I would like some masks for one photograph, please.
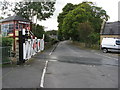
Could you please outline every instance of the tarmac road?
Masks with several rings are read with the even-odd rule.
[[[75,46],[71,45],[69,41],[63,41],[58,44],[55,50],[53,49],[48,50],[33,57],[34,60],[31,62],[27,64],[21,66],[5,67],[2,68],[2,87],[5,88],[41,88],[42,85],[44,89],[45,88],[117,88],[118,86],[118,56],[113,54],[105,54],[99,51],[83,49],[81,49]],[[44,67],[46,64],[46,68]],[[45,63],[48,62],[47,64]],[[45,72],[44,70],[45,68]]]
[[[80,49],[70,44],[69,45],[69,41],[64,41],[59,43],[55,51],[50,53],[47,59],[48,61],[47,70],[44,76],[45,79],[43,84],[44,88],[118,88],[118,56],[113,56],[109,54],[105,54],[99,51],[89,50]]]

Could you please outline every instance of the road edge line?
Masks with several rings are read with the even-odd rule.
[[[43,70],[42,77],[41,78],[40,87],[43,88],[44,87],[44,83],[45,75],[48,63],[48,61],[46,61],[45,66]]]
[[[53,48],[49,54],[49,55],[53,55],[52,54],[58,45],[60,43],[57,43],[54,48]]]

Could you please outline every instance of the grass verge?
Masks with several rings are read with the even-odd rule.
[[[85,43],[75,42],[77,41],[72,41],[71,44],[76,46],[82,49],[86,49],[95,50],[100,50],[100,46],[95,44],[93,45],[86,45]]]

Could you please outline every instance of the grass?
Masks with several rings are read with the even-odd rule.
[[[53,46],[49,41],[46,45],[45,43],[45,50],[46,50],[52,47]]]
[[[0,64],[0,67],[16,67],[18,65],[14,64]]]
[[[99,45],[93,44],[95,45],[87,46],[86,47],[85,43],[75,42],[77,41],[72,41],[72,43],[70,43],[80,48],[85,49],[96,50],[100,50],[100,49]]]
[[[95,51],[100,50],[100,47],[97,45],[96,45],[92,47],[85,47],[85,44],[84,43],[76,42],[71,42],[70,44],[77,46],[78,48],[90,50],[97,50]],[[114,54],[119,56],[120,56],[120,53],[119,53]],[[115,52],[111,52],[113,55],[114,53]]]

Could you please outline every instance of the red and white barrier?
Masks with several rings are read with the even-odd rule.
[[[22,49],[23,53],[22,56],[23,54],[23,60],[27,60],[31,58],[33,56],[39,52],[43,51],[44,49],[44,39],[37,39],[37,37],[31,35],[30,37],[32,37],[28,39],[24,39],[26,40],[24,41],[22,46],[24,47],[22,48],[23,50]],[[25,34],[25,29],[23,29],[22,34],[24,37],[26,33]],[[20,41],[20,43],[21,43],[21,42]]]

